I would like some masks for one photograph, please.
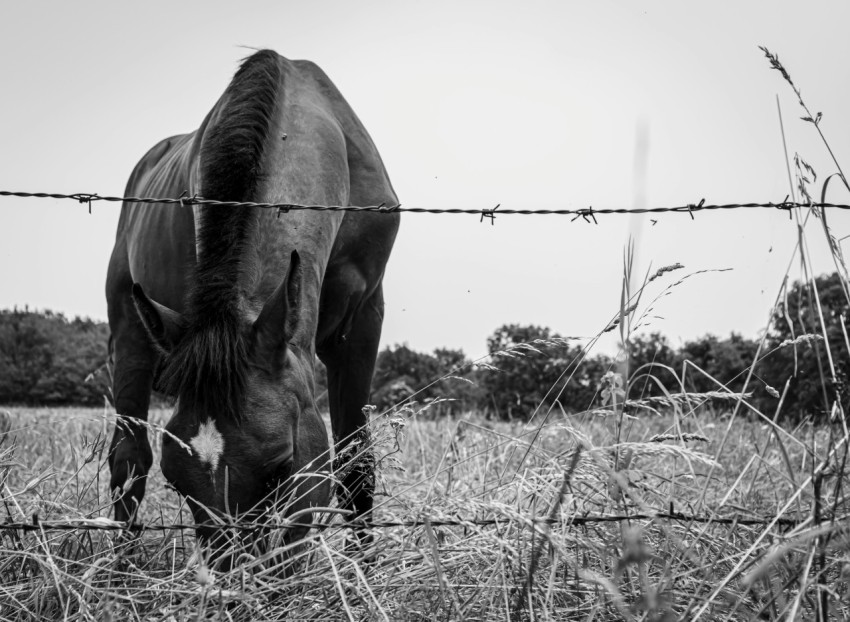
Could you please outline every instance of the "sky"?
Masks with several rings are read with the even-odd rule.
[[[57,2],[3,3],[0,9],[0,67],[4,96],[0,101],[0,190],[120,195],[138,158],[162,137],[195,130],[251,48],[269,47],[288,57],[310,59],[325,69],[357,113],[379,149],[400,200],[405,206],[539,209],[655,206],[783,200],[790,192],[777,109],[781,105],[790,157],[798,153],[819,173],[813,191],[836,169],[812,125],[802,121],[797,98],[757,47],[762,44],[780,56],[813,112],[823,112],[822,128],[839,162],[850,167],[850,71],[849,4],[845,2],[522,1],[486,2]],[[676,346],[705,334],[756,336],[765,326],[786,271],[791,280],[801,278],[800,262],[791,258],[799,235],[796,222],[781,212],[740,210],[718,213],[600,216],[596,225],[562,216],[498,216],[493,225],[474,216],[405,214],[385,278],[384,345],[404,343],[415,349],[460,348],[473,359],[486,353],[486,337],[505,323],[537,324],[565,336],[593,337],[619,309],[626,247],[634,242],[633,283],[662,266],[680,263],[685,267],[651,283],[644,296],[650,330],[662,332]],[[119,212],[118,204],[95,203],[91,212],[74,202],[0,197],[0,308],[28,306],[105,320],[104,282]],[[834,270],[819,223],[812,221],[805,238],[816,274]],[[827,217],[837,239],[849,234],[850,214],[832,210]],[[834,182],[827,199],[850,203],[850,198]],[[600,348],[615,348],[613,335]]]

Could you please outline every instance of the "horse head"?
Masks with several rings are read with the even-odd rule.
[[[164,356],[163,378],[165,386],[173,388],[177,398],[173,414],[166,426],[162,444],[161,469],[168,482],[187,500],[201,537],[208,540],[221,530],[210,525],[219,518],[255,517],[285,497],[290,512],[323,502],[328,495],[326,483],[298,484],[292,476],[306,466],[311,473],[322,468],[322,462],[327,462],[327,439],[314,402],[312,356],[302,356],[298,346],[290,343],[299,326],[302,271],[297,251],[292,253],[287,275],[253,320],[243,312],[224,318],[206,318],[196,312],[189,318],[148,298],[138,283],[133,285],[133,299],[140,318],[154,344]]]

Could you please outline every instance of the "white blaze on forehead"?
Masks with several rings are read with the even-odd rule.
[[[224,441],[223,437],[216,427],[214,421],[212,419],[200,424],[198,433],[190,442],[191,446],[197,454],[201,461],[209,464],[212,471],[215,472],[224,448]]]

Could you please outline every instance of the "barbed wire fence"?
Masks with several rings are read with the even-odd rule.
[[[176,523],[158,524],[127,523],[104,518],[65,520],[40,520],[38,515],[34,515],[31,522],[0,522],[0,531],[99,531],[163,532],[188,530],[200,527],[222,530],[254,531],[263,530],[287,530],[292,528],[339,529],[355,529],[414,528],[429,525],[433,527],[506,526],[519,521],[509,518],[497,518],[441,519],[424,517],[417,520],[387,521],[352,521],[345,523],[308,523],[296,521],[284,521],[280,523],[244,522],[205,524]],[[637,520],[671,520],[679,522],[726,525],[799,527],[810,520],[785,517],[757,518],[740,516],[720,517],[691,515],[678,512],[660,512],[656,513],[638,513],[626,515],[610,514],[582,514],[563,519],[542,517],[524,519],[521,523],[551,526],[557,524],[576,525]],[[836,518],[836,522],[846,520],[849,516]]]
[[[33,198],[71,200],[88,205],[89,213],[93,202],[109,202],[193,206],[213,206],[239,208],[255,208],[275,210],[280,214],[295,211],[363,212],[389,214],[402,213],[479,215],[482,222],[486,219],[495,224],[495,217],[504,215],[573,216],[572,220],[582,219],[597,224],[596,216],[603,215],[686,213],[693,217],[695,213],[706,211],[720,211],[742,209],[770,209],[790,212],[797,208],[827,208],[850,210],[850,204],[802,202],[789,201],[787,197],[781,202],[762,202],[710,204],[703,199],[696,203],[674,206],[638,208],[595,208],[591,207],[572,209],[529,209],[501,208],[501,204],[488,208],[432,208],[382,204],[365,206],[323,205],[310,205],[287,203],[276,203],[219,201],[185,193],[179,197],[130,197],[102,196],[96,193],[76,193],[70,194],[56,193],[0,191],[1,197]]]
[[[598,224],[596,216],[606,215],[687,214],[693,219],[696,212],[750,209],[778,210],[787,212],[790,218],[794,209],[827,209],[850,210],[850,204],[788,201],[788,197],[778,202],[759,202],[710,204],[703,198],[699,202],[681,205],[638,208],[521,209],[502,208],[500,203],[491,208],[432,208],[382,204],[362,206],[342,205],[315,205],[213,200],[185,192],[179,197],[138,197],[108,196],[95,193],[55,193],[0,190],[0,197],[52,199],[74,201],[88,206],[89,213],[94,202],[161,205],[206,206],[276,210],[278,215],[293,211],[356,212],[386,214],[402,213],[475,215],[494,224],[497,216],[571,216],[573,222],[580,218],[589,223]],[[182,523],[157,524],[127,523],[106,518],[49,520],[42,520],[34,513],[31,522],[7,521],[0,523],[0,532],[81,531],[118,531],[135,533],[181,531],[203,527],[224,530],[251,531],[269,531],[290,529],[294,527],[323,529],[380,529],[429,527],[491,527],[506,526],[518,521],[511,518],[468,518],[440,519],[424,517],[414,520],[380,521],[349,521],[342,523],[308,523],[285,520],[279,523],[249,522],[225,522],[205,525]],[[579,525],[640,520],[667,520],[686,523],[796,528],[807,524],[811,518],[694,515],[677,512],[671,507],[668,512],[624,514],[584,514],[561,518],[532,517],[521,520],[524,525]],[[835,523],[847,520],[849,516],[833,518]]]

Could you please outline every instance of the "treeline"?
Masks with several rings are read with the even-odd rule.
[[[102,405],[107,388],[97,372],[106,362],[109,331],[107,324],[83,318],[68,319],[62,314],[49,311],[37,312],[26,309],[0,310],[0,403],[30,405]]]
[[[564,374],[577,369],[573,360],[581,349],[572,347],[546,327],[503,325],[488,338],[488,351],[500,353],[473,364],[461,350],[439,349],[430,354],[414,351],[405,344],[386,348],[379,353],[373,385],[373,401],[380,411],[409,399],[422,403],[438,402],[433,408],[437,413],[477,410],[498,418],[526,418],[539,403],[551,400],[554,395],[547,395]],[[589,365],[578,365],[581,377],[573,377],[567,385],[567,392],[560,396],[561,401],[577,403],[594,395],[592,387],[601,373]]]
[[[740,390],[758,344],[737,334],[722,340],[710,335],[686,343],[677,350],[659,333],[633,336],[629,344],[629,356],[617,358],[602,354],[586,355],[581,344],[566,340],[544,327],[511,324],[500,327],[488,340],[489,351],[496,353],[477,363],[468,360],[462,351],[439,349],[430,354],[413,351],[406,345],[389,346],[379,354],[373,399],[379,409],[384,410],[409,398],[421,402],[437,402],[436,410],[461,412],[474,409],[502,419],[526,418],[540,406],[559,405],[569,412],[578,412],[599,406],[603,375],[609,372],[624,374],[632,381],[623,385],[630,399],[657,396],[665,393],[722,391],[723,387],[712,378],[734,391]]]
[[[675,347],[660,333],[632,335],[628,341],[627,354],[616,359],[603,354],[586,355],[580,343],[565,340],[547,328],[512,324],[500,327],[487,339],[488,352],[495,353],[483,361],[471,362],[462,351],[442,348],[430,353],[417,352],[401,344],[380,351],[373,386],[373,402],[382,411],[408,400],[433,403],[431,411],[437,415],[476,409],[498,419],[527,418],[539,407],[557,406],[572,413],[600,406],[602,378],[608,371],[621,374],[629,400],[680,392],[741,391],[752,369],[746,391],[752,393],[748,401],[768,416],[776,415],[781,401],[780,419],[797,421],[806,416],[820,417],[829,412],[836,399],[847,409],[850,362],[847,340],[848,297],[837,274],[817,278],[813,284],[794,284],[776,310],[763,342],[734,334],[722,339],[710,334]],[[107,359],[108,325],[87,319],[68,319],[60,313],[13,310],[0,311],[0,403],[39,405],[100,405],[109,391],[108,372],[102,373]],[[325,403],[323,366],[318,364],[319,404]]]
[[[707,335],[675,347],[660,333],[630,336],[625,354],[617,359],[601,354],[586,356],[581,345],[565,340],[545,327],[513,325],[500,326],[488,339],[488,350],[496,355],[474,365],[460,350],[437,349],[431,354],[415,352],[404,344],[382,350],[378,360],[373,397],[379,409],[386,409],[409,397],[420,402],[437,401],[435,411],[481,410],[496,418],[527,418],[538,408],[556,405],[571,413],[601,406],[602,377],[608,372],[620,373],[628,400],[681,392],[702,393],[725,390],[751,393],[747,401],[768,416],[796,422],[809,415],[817,419],[830,412],[837,398],[845,410],[849,407],[847,379],[850,374],[850,355],[847,338],[848,297],[838,275],[818,277],[813,284],[794,284],[775,311],[763,342],[733,333],[725,339]],[[438,402],[441,397],[454,401]]]

